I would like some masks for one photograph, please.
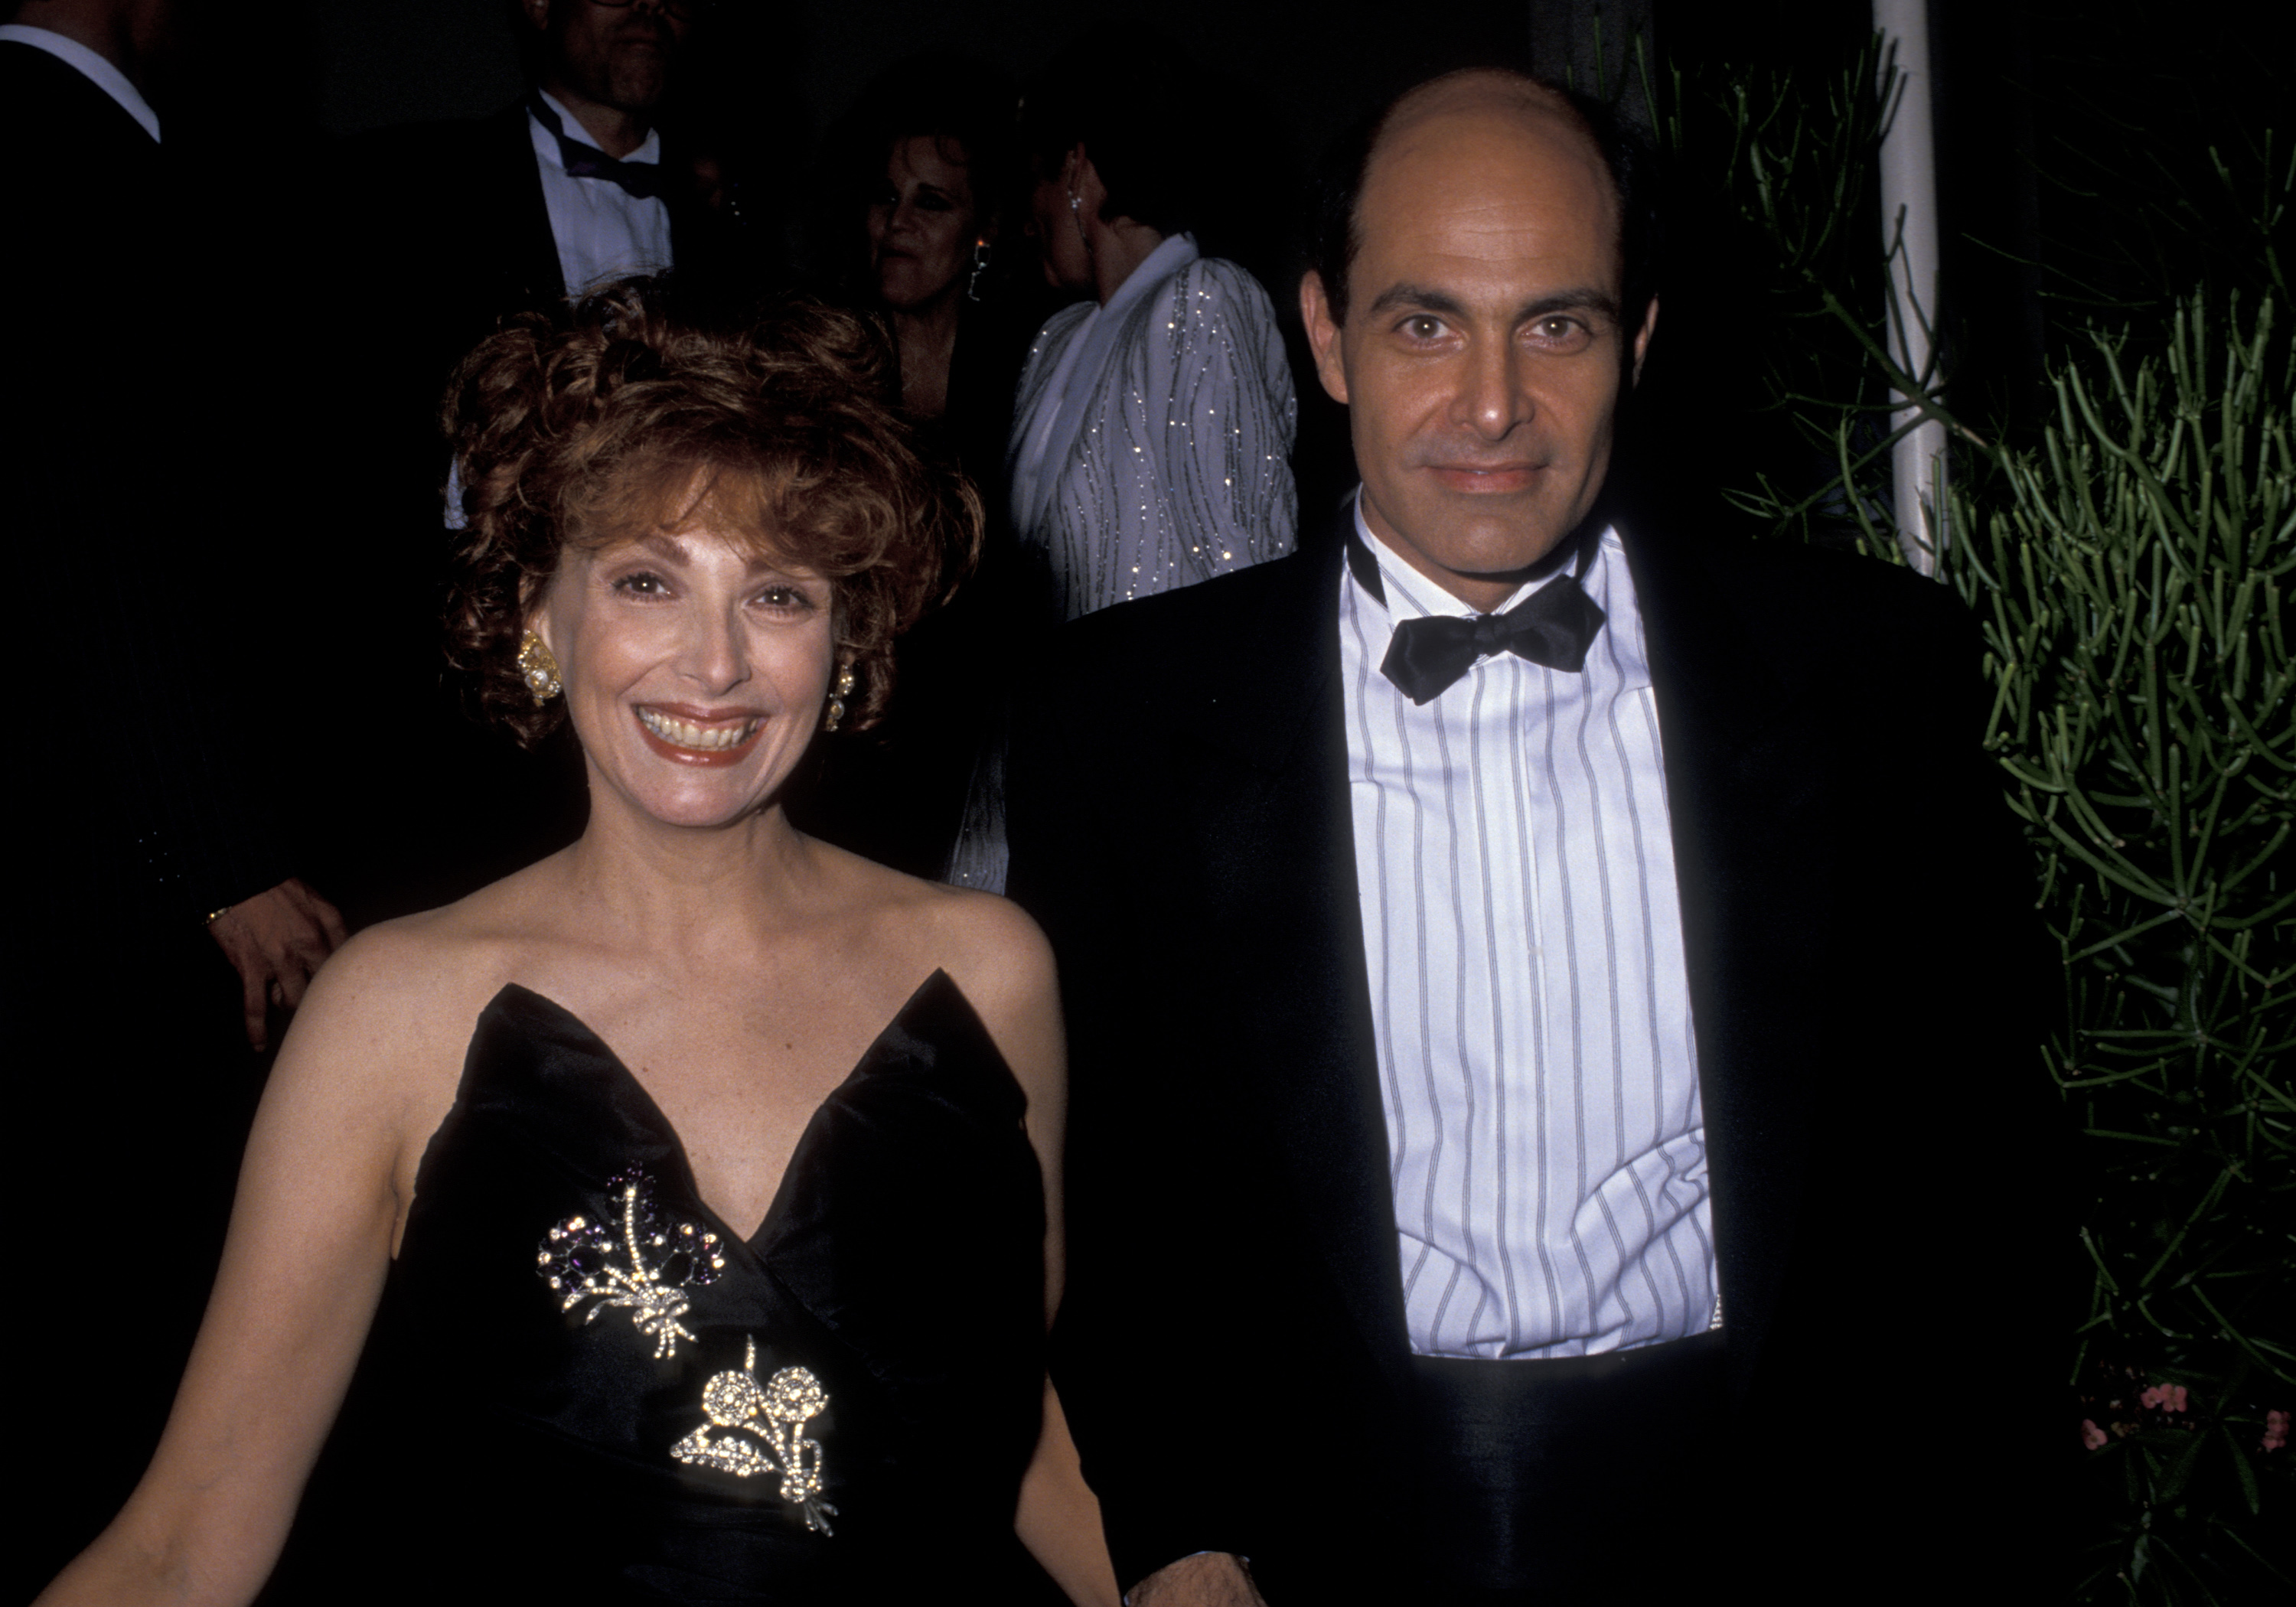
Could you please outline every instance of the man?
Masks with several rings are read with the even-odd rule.
[[[441,685],[439,521],[448,464],[437,415],[456,363],[506,318],[619,277],[674,270],[699,299],[732,291],[740,258],[730,226],[703,197],[691,164],[658,126],[703,6],[694,0],[521,0],[530,84],[518,102],[485,119],[375,130],[346,142],[332,197],[333,255],[348,274],[357,338],[324,321],[316,362],[342,364],[344,406],[328,472],[336,484],[362,488],[341,536],[321,548],[322,586],[343,599],[341,682],[327,719],[364,734],[326,757],[342,768],[331,794],[347,801],[347,861],[336,874],[356,914],[368,920],[446,903],[564,844],[580,830],[584,796],[579,758],[565,742],[546,755],[524,755],[466,718],[455,688]],[[447,487],[446,517],[459,524],[455,488]]]
[[[1729,1583],[1792,1600],[1916,1593],[1983,1562],[1997,1583],[2015,1570],[2011,1492],[2033,1467],[2038,1366],[2025,1107],[2039,1078],[2018,1004],[2025,881],[1984,758],[1972,631],[1944,592],[1866,560],[1781,546],[1742,547],[1650,512],[1609,478],[1617,415],[1658,327],[1633,166],[1596,110],[1515,75],[1479,71],[1422,85],[1386,111],[1341,184],[1301,304],[1324,388],[1348,406],[1361,485],[1332,546],[1082,622],[1044,677],[1046,712],[1015,751],[1013,885],[1059,953],[1072,1042],[1070,1276],[1057,1373],[1132,1603],[1653,1600]],[[1973,1373],[2004,1428],[1916,1409]]]
[[[339,230],[370,291],[422,310],[398,321],[418,331],[427,373],[426,414],[451,364],[504,316],[614,278],[670,270],[708,272],[726,241],[689,164],[667,152],[655,116],[671,90],[700,4],[695,0],[521,0],[531,80],[521,99],[487,119],[378,130],[348,142]]]
[[[33,899],[21,907],[53,953],[62,932],[149,922],[206,928],[239,975],[244,1033],[252,1048],[266,1048],[274,1014],[297,1004],[310,975],[344,935],[336,911],[289,870],[266,788],[250,775],[239,718],[218,709],[233,628],[219,618],[187,619],[182,552],[164,550],[167,538],[209,514],[198,433],[145,412],[141,388],[179,370],[140,313],[161,283],[182,284],[201,266],[194,223],[163,156],[160,122],[143,88],[170,47],[174,9],[168,0],[26,0],[0,29],[0,149],[4,149],[8,305],[37,312],[18,319],[5,343],[11,406],[7,493],[19,532],[68,538],[83,578],[104,577],[105,608],[44,611],[36,625],[64,631],[53,654],[37,649],[44,628],[16,635],[29,665],[70,660],[113,693],[82,685],[77,697],[87,709],[144,709],[92,750],[113,782],[62,807],[32,873]]]
[[[250,416],[235,354],[262,348],[263,313],[218,297],[216,242],[232,234],[155,86],[176,36],[170,7],[158,0],[29,0],[0,29],[0,292],[12,315],[0,334],[0,522],[23,576],[5,642],[24,716],[10,777],[11,936],[4,978],[17,1195],[54,1203],[74,1244],[137,1250],[135,1320],[81,1333],[68,1369],[103,1388],[43,1387],[22,1392],[13,1432],[43,1449],[45,1472],[22,1503],[0,1591],[23,1600],[109,1517],[157,1438],[212,1277],[262,1067],[256,1058],[344,932],[335,910],[296,876],[280,768],[265,750],[281,730],[274,690],[248,670],[264,574],[261,535],[223,471],[217,431]]]

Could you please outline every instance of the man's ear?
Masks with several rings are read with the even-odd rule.
[[[547,26],[551,0],[520,0],[520,7],[530,25],[537,30],[545,29]]]
[[[1300,293],[1302,319],[1315,357],[1319,380],[1328,395],[1344,406],[1350,400],[1341,351],[1341,326],[1333,321],[1324,287],[1318,273],[1310,269],[1302,278]]]
[[[1658,299],[1654,295],[1646,306],[1645,314],[1633,344],[1633,356],[1629,385],[1638,384],[1648,348],[1657,321],[1659,310]]]

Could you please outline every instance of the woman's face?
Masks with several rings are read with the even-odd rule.
[[[708,827],[732,824],[774,799],[821,723],[834,659],[834,596],[830,581],[807,570],[747,554],[704,517],[675,534],[659,531],[593,553],[568,551],[531,623],[558,660],[568,709],[590,767],[594,811],[611,792],[646,816],[675,826]]]
[[[895,142],[888,159],[884,185],[866,217],[873,266],[880,298],[896,311],[913,311],[954,293],[968,268],[978,232],[978,215],[969,173],[960,148],[952,142],[921,135]]]

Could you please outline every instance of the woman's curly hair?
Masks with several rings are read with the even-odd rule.
[[[857,676],[845,725],[862,729],[881,717],[891,689],[892,643],[978,555],[981,518],[978,496],[922,461],[888,402],[889,358],[882,336],[857,318],[808,299],[791,299],[737,329],[676,317],[663,282],[631,279],[512,322],[474,349],[457,368],[443,412],[461,481],[465,531],[455,558],[448,619],[448,661],[474,680],[478,708],[531,746],[565,717],[561,700],[537,707],[514,663],[527,622],[569,547],[594,551],[708,516],[718,531],[829,578],[835,594],[835,641]]]

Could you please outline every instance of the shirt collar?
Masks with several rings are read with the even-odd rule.
[[[566,137],[590,149],[603,151],[571,111],[548,92],[537,88],[536,94],[559,118]],[[529,120],[537,154],[554,167],[563,170],[562,160],[552,133],[529,113]],[[627,157],[616,159],[627,163],[659,163],[660,160],[660,142],[658,129],[650,129],[645,140]]]
[[[140,125],[156,143],[162,138],[158,117],[144,96],[114,63],[86,45],[52,30],[25,24],[0,24],[0,41],[15,42],[42,50],[75,69],[107,94]]]
[[[1102,319],[1111,321],[1158,285],[1199,258],[1200,252],[1193,234],[1183,233],[1168,237],[1136,267],[1100,310]]]

